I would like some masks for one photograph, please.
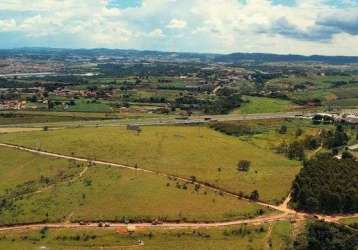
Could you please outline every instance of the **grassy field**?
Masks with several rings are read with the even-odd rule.
[[[8,190],[25,183],[37,180],[42,176],[50,178],[61,175],[63,173],[68,173],[75,174],[79,169],[74,168],[72,163],[66,160],[56,160],[54,161],[47,158],[38,157],[32,154],[10,149],[5,148],[1,148],[0,161],[0,170],[1,174],[0,179],[0,196],[6,195],[6,190]]]
[[[6,111],[2,111],[4,112],[0,112],[0,125],[18,125],[23,124],[46,123],[71,122],[80,121],[102,120],[113,119],[117,119],[124,118],[124,116],[118,113],[109,113],[101,112],[103,113],[93,112],[89,113],[83,112],[67,112],[33,111],[16,111],[12,112]]]
[[[54,249],[96,249],[101,247],[113,249],[161,249],[239,249],[250,249],[261,250],[269,248],[270,240],[270,235],[274,240],[272,246],[274,250],[286,249],[286,241],[291,242],[289,230],[285,229],[289,226],[288,222],[282,222],[273,225],[273,229],[271,233],[268,225],[256,226],[240,226],[211,229],[180,229],[182,230],[139,229],[135,232],[130,234],[126,233],[123,229],[63,229],[46,229],[27,231],[19,231],[8,233],[0,233],[0,249],[7,249],[16,250],[25,249],[39,249],[40,246],[44,246]],[[144,246],[138,247],[139,241],[143,242]]]
[[[289,111],[290,109],[291,102],[289,101],[279,99],[260,97],[245,97],[245,98],[248,102],[244,104],[238,109],[236,109],[233,113],[247,114],[262,113],[267,113],[282,112]]]
[[[358,98],[348,98],[344,99],[340,99],[334,100],[328,103],[333,107],[352,108],[357,108],[358,106]]]
[[[103,128],[81,128],[60,130],[45,132],[41,131],[6,134],[0,135],[0,141],[28,146],[34,148],[38,148],[52,152],[104,160],[123,164],[186,177],[194,176],[199,180],[231,191],[248,195],[255,190],[259,190],[260,200],[275,203],[282,201],[289,192],[293,180],[300,169],[299,162],[287,160],[284,156],[278,155],[269,150],[263,149],[235,137],[228,136],[205,127],[183,126],[154,126],[152,127],[142,127],[143,131],[139,134],[121,127]],[[241,172],[237,171],[237,165],[240,160],[251,160],[251,168],[249,172]]]
[[[300,76],[290,76],[286,78],[277,78],[270,81],[266,84],[274,88],[275,87],[286,88],[295,84],[304,83],[308,83],[313,87],[317,89],[326,89],[335,86],[337,82],[341,82],[343,81],[347,83],[350,83],[351,81],[355,81],[357,80],[357,76],[347,76],[335,75],[325,76],[311,75],[313,76],[308,76],[304,77]]]
[[[32,114],[21,114],[13,113],[9,115],[7,114],[2,114],[1,112],[0,117],[0,125],[20,124],[31,123],[45,123],[50,122],[48,123],[55,122],[69,122],[74,121],[91,120],[98,119],[89,117],[87,118],[84,117],[68,116],[44,115],[34,113]]]
[[[112,109],[106,102],[98,100],[94,102],[90,101],[92,100],[83,99],[79,99],[75,101],[75,105],[69,105],[67,110],[65,111],[72,112],[110,112],[113,110]],[[57,106],[54,108],[58,111],[62,111],[63,109],[63,107],[61,106]]]
[[[351,217],[353,218],[348,218],[340,220],[340,222],[341,222],[347,225],[356,224],[358,225],[358,217]]]
[[[297,140],[301,140],[307,135],[314,135],[318,134],[320,129],[324,127],[325,129],[333,128],[333,126],[327,125],[312,125],[311,121],[301,120],[291,120],[287,121],[283,121],[277,126],[279,124],[270,124],[268,128],[261,130],[264,132],[250,136],[242,137],[242,139],[247,141],[253,144],[257,147],[268,150],[273,150],[283,142],[289,143]],[[282,126],[281,125],[287,126],[287,131],[285,134],[281,134],[276,131]],[[297,137],[296,134],[297,129],[302,129],[303,131],[301,136]]]
[[[0,113],[0,127],[5,128],[13,128],[17,127],[26,128],[30,128],[34,127],[41,128],[45,126],[57,128],[62,127],[73,127],[85,125],[91,123],[97,126],[102,126],[109,123],[113,124],[117,124],[117,122],[128,120],[136,120],[156,118],[175,118],[175,115],[166,115],[147,113],[121,113],[115,112],[109,113],[87,112],[60,112],[38,111],[21,111],[11,112],[5,111]]]
[[[269,213],[272,212],[255,204],[216,193],[200,188],[196,189],[192,184],[186,183],[156,175],[117,168],[107,167],[88,166],[71,161],[63,160],[55,160],[25,152],[21,152],[0,148],[5,153],[0,155],[0,165],[2,174],[0,178],[0,200],[2,201],[0,209],[0,225],[43,222],[90,221],[145,221],[150,222],[156,219],[167,221],[221,221],[253,217],[263,212]]]
[[[286,221],[282,221],[273,224],[272,229],[270,240],[271,245],[271,249],[292,249],[293,245],[293,226],[290,222]]]

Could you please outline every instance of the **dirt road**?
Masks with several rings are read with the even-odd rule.
[[[155,225],[148,223],[132,223],[129,225],[139,228],[165,228],[170,229],[193,228],[206,228],[221,227],[238,225],[243,224],[247,224],[258,225],[264,223],[274,222],[279,221],[292,219],[293,220],[302,220],[306,218],[297,216],[285,213],[285,214],[274,215],[268,216],[259,217],[251,219],[245,219],[233,221],[224,222],[204,223],[166,223]],[[99,227],[99,223],[91,223],[86,223],[88,224],[70,223],[68,224],[64,223],[42,224],[36,224],[22,225],[6,227],[0,227],[0,231],[18,230],[31,229],[39,229],[44,227],[53,228],[92,228]],[[113,227],[127,227],[129,224],[120,223],[110,223],[102,222],[101,224],[104,228]]]

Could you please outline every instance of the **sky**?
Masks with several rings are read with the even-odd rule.
[[[358,0],[33,0],[0,0],[0,48],[37,47],[78,48],[109,48],[212,53],[255,52],[287,54],[304,54],[339,55],[358,56]]]

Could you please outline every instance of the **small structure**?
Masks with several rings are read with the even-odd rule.
[[[353,124],[358,124],[358,116],[355,114],[351,114],[343,116],[342,121],[346,123]]]
[[[128,225],[127,227],[127,231],[130,233],[134,233],[136,230],[136,226],[134,225]]]
[[[129,124],[128,126],[127,124],[127,130],[132,131],[134,131],[138,133],[138,134],[142,131],[140,127],[137,125],[133,125]]]
[[[326,123],[334,123],[338,117],[332,114],[328,113],[318,113],[314,115],[313,114],[312,120],[317,123],[323,122]]]
[[[313,122],[318,123],[322,123],[320,122],[327,123],[341,123],[354,124],[358,124],[358,113],[348,112],[344,111],[339,113],[318,113],[314,114],[312,118]]]

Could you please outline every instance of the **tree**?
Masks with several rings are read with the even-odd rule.
[[[303,143],[296,141],[295,141],[288,145],[287,152],[286,154],[289,159],[291,159],[304,160],[305,156],[304,148]]]
[[[36,95],[32,95],[31,97],[27,97],[27,99],[29,102],[33,102],[33,103],[37,102],[38,99]]]
[[[238,171],[248,172],[250,168],[251,164],[251,162],[247,160],[240,160],[238,163]]]
[[[348,151],[344,151],[342,154],[342,159],[354,159],[355,158],[353,154],[352,153]]]
[[[298,128],[295,133],[296,137],[298,137],[302,135],[303,134],[303,130],[300,128]]]
[[[358,233],[344,226],[331,223],[327,223],[320,221],[316,221],[307,224],[306,229],[303,234],[299,235],[294,243],[294,249],[299,250],[313,249],[328,250],[352,250],[357,249],[358,241]]]
[[[321,144],[320,142],[320,138],[314,137],[316,136],[309,135],[308,136],[307,135],[303,141],[304,147],[309,150],[313,150],[317,149],[320,145]]]
[[[52,110],[53,109],[55,105],[54,102],[53,102],[50,100],[48,100],[48,110]]]
[[[288,129],[286,125],[282,125],[279,129],[278,132],[281,134],[286,134]]]
[[[254,190],[250,195],[250,199],[254,201],[257,201],[259,198],[259,192],[256,190]]]

